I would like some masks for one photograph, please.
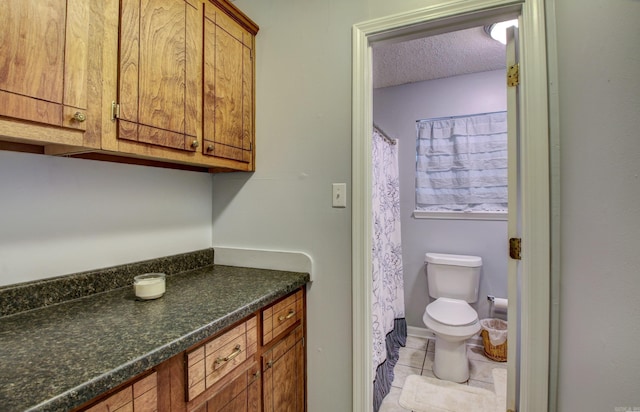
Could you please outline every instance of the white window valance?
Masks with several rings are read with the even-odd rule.
[[[416,195],[416,210],[440,212],[446,211],[475,212],[505,212],[507,208],[507,121],[506,112],[494,113],[447,118],[423,120],[417,122]]]

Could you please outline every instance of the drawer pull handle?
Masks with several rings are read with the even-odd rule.
[[[232,353],[227,356],[228,357],[222,358],[218,357],[215,361],[215,365],[214,369],[219,366],[219,365],[230,361],[236,357],[242,352],[240,344],[236,345]]]
[[[285,320],[292,318],[295,314],[296,312],[292,308],[286,316],[284,315],[279,316],[279,321],[282,322]]]
[[[272,368],[274,362],[273,360],[269,360],[266,365],[267,365],[267,368],[265,369],[269,369]]]

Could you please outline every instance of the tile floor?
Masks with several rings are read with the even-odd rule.
[[[432,370],[435,346],[435,339],[430,339],[408,336],[405,348],[400,348],[399,359],[394,369],[395,378],[389,393],[382,402],[379,412],[407,412],[405,408],[401,407],[398,402],[405,379],[408,375],[417,374],[434,377]],[[481,346],[467,346],[467,352],[470,363],[470,379],[466,384],[494,391],[492,372],[492,368],[506,368],[506,363],[493,361],[486,357]]]

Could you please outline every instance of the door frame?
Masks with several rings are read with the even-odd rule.
[[[549,132],[547,61],[544,0],[456,0],[413,11],[376,19],[354,25],[352,35],[353,70],[352,85],[352,210],[353,384],[353,411],[371,412],[373,398],[371,308],[372,281],[369,275],[371,266],[371,137],[373,121],[372,114],[371,42],[392,40],[399,37],[423,37],[425,32],[432,34],[442,33],[468,27],[472,22],[481,25],[488,19],[500,16],[521,15],[520,40],[520,68],[519,119],[521,143],[520,159],[521,183],[522,260],[520,264],[522,272],[521,287],[519,402],[515,410],[536,412],[549,409],[550,299],[551,258]]]

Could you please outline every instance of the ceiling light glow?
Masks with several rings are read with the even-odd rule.
[[[518,19],[501,22],[489,25],[490,26],[485,26],[485,31],[494,39],[506,45],[506,29],[511,26],[518,27]]]

